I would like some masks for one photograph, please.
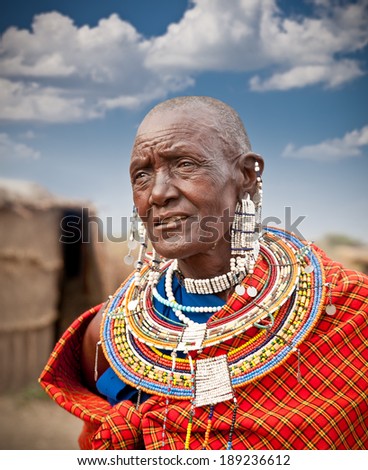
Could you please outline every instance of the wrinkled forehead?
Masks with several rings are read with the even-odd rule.
[[[220,135],[219,123],[216,115],[212,112],[203,108],[185,109],[187,108],[180,108],[176,109],[169,109],[159,110],[148,114],[143,120],[139,127],[136,135],[134,148],[154,136],[161,137],[170,134],[171,138],[175,139],[175,135],[180,140],[184,134],[188,137],[186,138],[195,140],[199,138],[212,138]]]

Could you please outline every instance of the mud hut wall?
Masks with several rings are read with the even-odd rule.
[[[0,386],[0,391],[18,389],[30,382],[36,380],[47,359],[54,337],[54,327],[58,312],[60,274],[62,267],[62,256],[59,241],[59,229],[60,211],[57,207],[42,210],[17,207],[17,211],[12,208],[0,208],[0,347],[1,351],[0,374],[3,379]]]

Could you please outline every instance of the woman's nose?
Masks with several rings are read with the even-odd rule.
[[[172,178],[165,172],[157,172],[154,177],[149,198],[149,203],[153,205],[162,206],[167,205],[169,201],[178,197],[178,191],[173,182]]]

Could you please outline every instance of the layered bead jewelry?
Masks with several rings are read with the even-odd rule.
[[[142,235],[140,253],[135,272],[107,302],[101,326],[101,346],[115,372],[125,383],[148,393],[165,397],[165,408],[161,447],[165,447],[168,409],[171,400],[187,400],[191,403],[184,447],[189,450],[195,408],[209,405],[209,414],[202,447],[207,449],[216,403],[232,401],[232,415],[227,447],[231,450],[235,427],[238,405],[236,398],[236,389],[256,380],[269,373],[284,362],[296,351],[300,357],[299,345],[307,336],[320,316],[324,304],[325,292],[324,271],[319,257],[310,244],[300,240],[292,234],[278,229],[268,228],[260,232],[260,214],[262,203],[262,185],[259,166],[256,164],[257,186],[255,205],[249,196],[236,206],[231,232],[231,256],[229,272],[211,279],[183,279],[187,293],[212,294],[233,288],[233,292],[225,306],[193,306],[180,304],[173,293],[173,277],[179,272],[178,262],[161,260],[154,251],[145,264],[147,239]],[[194,313],[212,314],[207,322],[196,323],[185,314]],[[164,315],[154,306],[158,304],[173,310],[175,320]],[[164,294],[160,294],[157,286],[161,279],[164,284]],[[224,348],[230,341],[233,347]],[[248,330],[256,331],[248,336]],[[327,313],[332,314],[332,306]],[[300,373],[298,360],[298,378]]]
[[[259,292],[256,298],[250,298],[246,292],[241,296],[234,293],[228,303],[215,313],[207,323],[195,325],[183,324],[181,320],[176,323],[160,316],[152,304],[153,293],[149,280],[149,267],[144,267],[141,272],[141,282],[138,288],[134,281],[134,277],[120,288],[108,303],[102,325],[102,345],[106,354],[123,380],[148,392],[180,399],[192,397],[189,364],[187,360],[178,361],[173,372],[173,378],[169,393],[167,379],[172,363],[171,356],[159,351],[197,351],[216,346],[241,335],[255,325],[266,322],[271,316],[274,320],[273,336],[260,329],[260,334],[237,349],[231,350],[226,357],[233,389],[261,376],[275,368],[289,356],[313,326],[319,315],[324,295],[324,274],[318,257],[309,246],[304,244],[291,234],[268,228],[262,236],[260,254],[264,272],[268,274],[258,286]],[[161,275],[166,275],[171,262],[166,262],[160,267]],[[309,266],[313,266],[313,272],[304,271]],[[247,276],[242,285],[247,286]]]

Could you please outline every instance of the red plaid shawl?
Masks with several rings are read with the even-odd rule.
[[[322,258],[326,274],[326,282],[333,283],[332,302],[338,309],[334,316],[323,315],[308,337],[300,346],[302,379],[299,384],[296,377],[297,360],[295,354],[271,373],[236,391],[239,405],[233,441],[233,449],[368,449],[368,299],[368,279],[365,275],[346,269],[328,259],[322,251],[317,249]],[[59,405],[84,421],[84,428],[79,439],[81,449],[161,449],[162,429],[165,413],[165,398],[152,396],[136,410],[132,402],[124,401],[112,407],[108,402],[92,393],[81,384],[79,356],[82,336],[89,322],[101,306],[96,306],[76,319],[56,345],[40,378],[41,385]],[[166,424],[166,449],[184,449],[190,406],[188,401],[173,400],[170,404]],[[226,449],[232,417],[232,402],[216,404],[211,432],[207,449]],[[209,407],[205,406],[196,410],[190,444],[190,449],[201,449],[205,436]]]

